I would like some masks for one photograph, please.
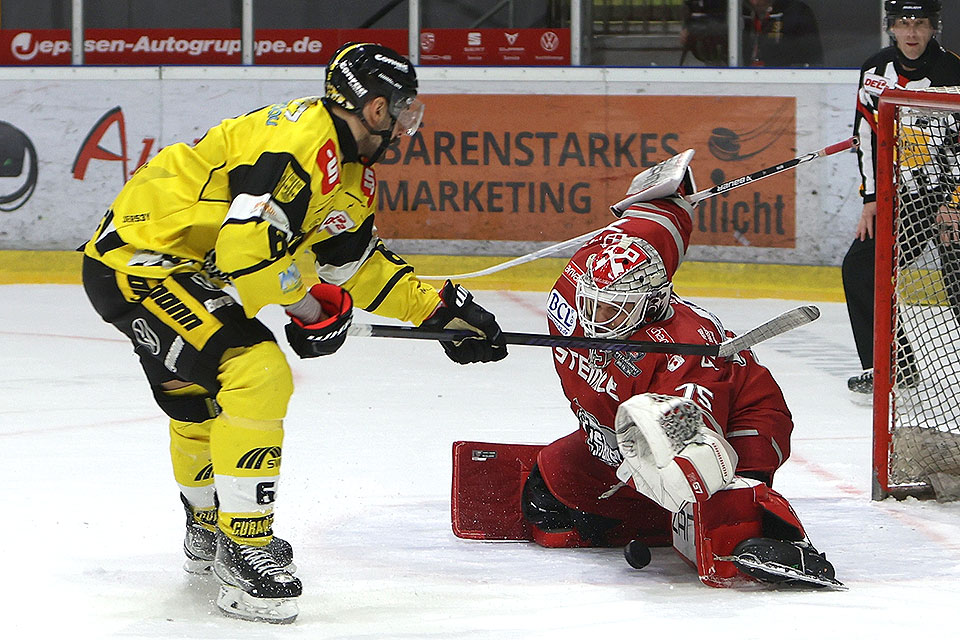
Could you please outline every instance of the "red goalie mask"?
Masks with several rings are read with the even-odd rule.
[[[672,286],[662,259],[654,247],[644,239],[627,237],[605,248],[588,259],[585,272],[577,282],[576,301],[579,320],[586,336],[606,338],[626,338],[644,324],[662,319],[666,314],[672,290]]]

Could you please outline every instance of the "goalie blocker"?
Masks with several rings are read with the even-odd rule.
[[[622,488],[615,494],[623,506],[625,520],[637,522],[637,508],[646,510],[640,526],[633,531],[621,528],[617,535],[596,542],[575,531],[545,530],[535,526],[523,516],[524,489],[532,477],[537,480],[536,462],[543,445],[458,441],[453,443],[451,518],[453,533],[462,539],[496,541],[537,541],[540,545],[557,547],[624,546],[634,538],[648,546],[671,547],[690,565],[695,568],[702,583],[712,587],[732,587],[748,583],[753,579],[776,583],[798,583],[841,588],[829,563],[808,544],[802,525],[787,501],[778,493],[759,481],[736,477],[724,488],[703,502],[685,502],[677,512],[672,514],[632,489]],[[659,523],[659,529],[649,529],[649,523]],[[819,574],[810,577],[804,569]]]

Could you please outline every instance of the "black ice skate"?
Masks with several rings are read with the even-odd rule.
[[[184,552],[187,558],[184,564],[184,570],[189,573],[205,575],[210,573],[216,552],[216,533],[194,523],[188,523],[184,541]],[[296,566],[293,562],[293,552],[292,545],[284,539],[274,536],[265,549],[273,555],[278,564],[291,574],[296,572]]]
[[[187,523],[183,546],[184,552],[187,557],[183,567],[186,572],[196,574],[206,574],[210,572],[216,551],[216,533],[207,529],[199,524],[192,521],[192,517]]]
[[[851,392],[853,401],[858,404],[868,405],[872,404],[874,380],[874,373],[872,369],[864,371],[862,374],[849,378],[847,382],[849,391]]]
[[[898,395],[898,400],[902,405],[912,402],[912,392],[920,385],[921,379],[920,373],[913,361],[904,359],[898,366],[894,388]],[[872,405],[874,388],[874,369],[870,369],[857,376],[849,378],[847,383],[854,403],[864,405]]]
[[[257,547],[235,543],[221,532],[217,532],[217,550],[213,566],[214,572],[222,583],[216,605],[227,615],[247,620],[275,623],[289,623],[294,621],[299,612],[296,600],[302,593],[301,582],[277,562],[276,558],[264,547]]]
[[[183,567],[186,572],[194,574],[208,575],[211,571],[217,548],[217,534],[196,521],[189,505],[181,495],[186,514],[186,528],[183,546],[184,552],[187,558]],[[275,535],[266,548],[274,557],[279,565],[291,573],[296,572],[296,567],[293,563],[293,550],[291,544]]]
[[[731,556],[726,556],[719,559],[733,562],[740,571],[760,581],[789,586],[810,586],[837,589],[847,589],[844,585],[835,579],[835,571],[830,562],[809,543],[784,541],[767,538],[749,538],[738,544]]]

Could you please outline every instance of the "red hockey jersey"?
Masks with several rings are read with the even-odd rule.
[[[712,415],[739,456],[738,472],[752,471],[771,475],[789,457],[792,419],[780,389],[770,372],[758,363],[749,349],[730,359],[651,353],[609,352],[599,366],[592,363],[589,350],[554,347],[554,363],[564,391],[579,422],[581,436],[591,455],[609,466],[612,473],[622,460],[614,433],[614,420],[618,405],[634,395],[648,392],[687,397]],[[577,251],[550,292],[547,313],[550,333],[583,336],[577,317],[575,302],[576,283],[590,255],[626,236],[645,238],[659,251],[671,280],[686,252],[692,227],[691,208],[679,199],[664,199],[632,206],[627,212]],[[730,335],[712,313],[674,295],[670,303],[672,312],[666,320],[642,326],[630,339],[663,342],[717,344]]]

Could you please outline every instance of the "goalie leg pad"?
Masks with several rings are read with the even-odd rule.
[[[485,540],[533,540],[533,533],[521,510],[521,497],[527,477],[533,468],[542,445],[516,444],[504,444],[470,441],[453,442],[453,472],[451,502],[451,521],[454,534],[459,538]]]
[[[674,549],[690,564],[697,569],[701,582],[711,587],[733,587],[744,583],[759,575],[741,570],[747,564],[735,562],[737,546],[749,539],[763,539],[786,545],[812,548],[806,540],[802,525],[787,501],[778,493],[758,481],[736,477],[727,488],[714,494],[708,501],[699,503],[685,503],[680,511],[673,515]]]
[[[454,473],[451,512],[454,534],[461,538],[491,540],[532,540],[545,547],[568,548],[595,546],[590,540],[603,540],[603,532],[617,525],[619,521],[578,511],[567,506],[550,492],[536,464],[537,453],[543,448],[539,445],[520,445],[474,442],[456,442],[454,446]]]
[[[727,489],[718,492],[705,502],[687,502],[673,516],[673,548],[692,566],[697,570],[700,581],[711,587],[731,587],[747,581],[732,563],[716,561],[716,557],[729,555],[741,540],[762,535],[762,511],[755,498],[755,489],[763,486],[757,482],[736,478]]]
[[[460,441],[453,444],[453,475],[451,505],[451,521],[454,534],[460,538],[484,540],[535,540],[543,546],[558,547],[585,546],[590,538],[590,545],[621,546],[636,538],[651,546],[670,546],[670,514],[642,495],[626,487],[605,498],[601,498],[617,481],[614,469],[593,457],[584,443],[582,432],[575,432],[545,447],[538,445]],[[535,511],[559,511],[558,503],[567,509],[567,516],[551,515],[548,523],[538,531],[523,515],[524,489],[535,463],[543,479],[538,498],[546,500],[544,491],[553,499]],[[534,521],[537,514],[527,508]],[[569,523],[573,529],[559,529]]]
[[[538,545],[547,548],[578,548],[594,546],[589,541],[583,538],[576,529],[571,529],[556,531],[550,531],[542,529],[535,525],[531,525],[532,538]]]

